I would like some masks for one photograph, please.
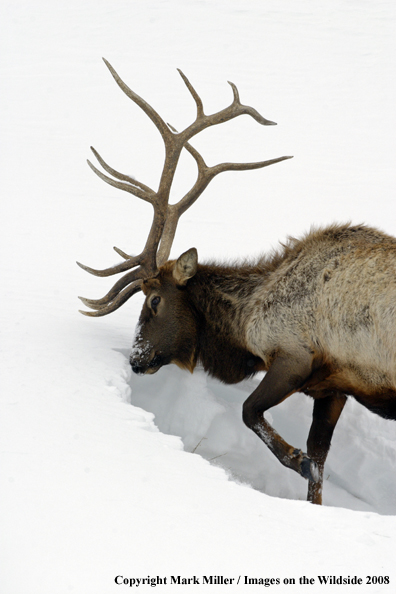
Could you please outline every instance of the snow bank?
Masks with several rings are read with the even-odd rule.
[[[264,493],[283,498],[306,500],[307,482],[290,470],[283,468],[272,454],[242,422],[242,404],[258,383],[259,379],[248,380],[236,386],[226,386],[198,369],[192,376],[173,366],[162,368],[155,376],[143,377],[130,374],[131,402],[154,413],[156,426],[164,433],[181,436],[186,451],[198,453],[215,464],[225,469],[234,480],[247,483]],[[324,504],[386,514],[396,514],[396,438],[394,424],[371,413],[350,398],[335,431],[332,447],[325,467]],[[306,442],[311,421],[313,401],[301,394],[296,394],[267,413],[267,417],[280,434],[291,444],[306,451]]]

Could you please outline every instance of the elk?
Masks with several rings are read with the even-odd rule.
[[[141,289],[145,297],[130,358],[133,371],[140,374],[153,374],[166,364],[174,363],[192,372],[198,363],[211,375],[226,383],[236,383],[260,371],[267,373],[243,405],[243,421],[266,445],[282,464],[308,479],[308,501],[319,505],[322,501],[323,471],[333,432],[349,395],[371,411],[387,419],[396,419],[396,239],[370,227],[335,224],[322,229],[313,229],[301,240],[290,238],[279,250],[254,262],[237,264],[199,263],[196,248],[189,249],[177,259],[168,260],[179,218],[197,199],[214,177],[222,172],[262,168],[290,158],[286,156],[254,163],[223,163],[209,167],[189,140],[205,129],[246,113],[262,125],[275,125],[252,108],[241,104],[236,86],[232,82],[233,101],[228,107],[211,115],[205,115],[201,98],[183,73],[179,72],[197,107],[196,120],[180,133],[166,123],[154,109],[123,82],[109,63],[105,62],[119,87],[156,124],[165,145],[165,160],[157,192],[138,181],[111,168],[93,148],[93,153],[108,176],[89,163],[94,172],[104,181],[151,204],[155,213],[145,247],[139,255],[132,256],[115,247],[123,263],[100,271],[78,264],[85,270],[97,276],[108,276],[126,271],[104,298],[96,300],[80,298],[92,311],[83,311],[84,315],[103,316],[114,311]],[[301,392],[313,398],[313,417],[305,453],[287,443],[266,420],[264,413],[296,392]],[[197,164],[198,177],[190,191],[175,204],[169,204],[170,190],[182,149],[188,151]]]

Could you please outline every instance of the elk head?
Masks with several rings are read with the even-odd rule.
[[[196,362],[196,347],[198,332],[198,322],[193,306],[184,289],[188,280],[194,276],[197,270],[198,258],[196,249],[192,248],[179,257],[178,261],[170,261],[161,267],[156,277],[143,281],[142,289],[146,297],[139,320],[136,331],[135,339],[130,358],[131,367],[135,373],[155,373],[162,366],[170,363],[174,363],[193,372]]]
[[[154,212],[152,223],[144,249],[139,255],[132,256],[115,247],[115,251],[124,259],[122,263],[103,270],[97,270],[78,263],[81,268],[97,276],[108,276],[127,271],[102,299],[88,299],[80,297],[81,301],[93,311],[81,311],[85,316],[105,316],[117,309],[138,291],[143,290],[146,297],[139,323],[134,352],[141,355],[132,359],[136,370],[153,372],[165,363],[176,359],[185,367],[191,366],[193,354],[189,353],[189,359],[171,353],[170,347],[155,347],[158,338],[169,346],[174,339],[183,351],[183,338],[175,332],[171,333],[170,316],[174,315],[171,294],[180,291],[182,286],[180,271],[183,258],[168,266],[173,267],[171,278],[169,268],[160,268],[167,262],[180,216],[193,204],[215,176],[226,171],[252,170],[265,167],[290,158],[286,156],[264,161],[249,163],[223,163],[209,167],[200,154],[189,142],[191,138],[207,128],[230,120],[244,114],[249,115],[261,125],[275,125],[275,123],[264,118],[254,108],[241,104],[236,86],[232,82],[233,101],[229,106],[211,115],[205,115],[201,99],[185,75],[179,70],[181,76],[196,104],[197,112],[195,120],[181,132],[177,132],[171,125],[167,124],[151,106],[124,83],[109,63],[104,60],[114,79],[124,93],[146,113],[160,133],[165,146],[165,159],[157,192],[131,177],[121,173],[110,167],[94,148],[90,148],[101,166],[111,177],[103,173],[88,161],[89,166],[105,182],[119,189],[126,191],[151,204]],[[170,192],[180,154],[183,149],[187,150],[196,162],[198,171],[197,180],[191,189],[176,204],[169,204]],[[166,332],[157,330],[166,314],[168,320]],[[169,277],[169,283],[162,283],[167,273]],[[180,315],[185,316],[187,312],[183,311]]]

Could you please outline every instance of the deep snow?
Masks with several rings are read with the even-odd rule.
[[[100,58],[105,55],[125,81],[179,130],[194,118],[194,105],[175,69],[182,68],[200,94],[209,113],[231,102],[230,80],[238,85],[242,100],[279,125],[264,129],[246,117],[209,130],[193,142],[211,165],[224,160],[251,161],[293,154],[295,159],[262,170],[221,175],[181,220],[172,255],[195,245],[202,259],[252,256],[272,248],[289,234],[298,236],[314,225],[340,221],[366,222],[396,235],[394,198],[395,126],[395,5],[389,0],[373,3],[337,0],[331,4],[284,0],[147,1],[23,2],[1,3],[1,218],[2,222],[1,393],[1,591],[6,594],[103,593],[125,591],[113,581],[118,574],[129,578],[153,576],[210,576],[296,579],[297,585],[272,585],[278,592],[393,592],[396,582],[394,559],[396,528],[396,426],[349,402],[336,431],[325,472],[324,507],[317,508],[305,503],[306,482],[281,466],[241,423],[241,404],[258,379],[227,388],[198,371],[193,376],[172,366],[151,377],[131,377],[127,357],[143,297],[138,295],[110,317],[93,320],[79,316],[76,295],[102,296],[112,281],[93,278],[76,267],[75,259],[100,268],[117,262],[112,245],[136,253],[143,244],[152,214],[146,204],[105,185],[93,175],[85,163],[91,143],[112,166],[156,187],[163,157],[162,141],[152,124],[118,89]],[[312,404],[300,394],[270,412],[275,427],[295,446],[304,448]],[[390,585],[320,586],[317,575],[390,576]],[[201,585],[156,587],[165,592],[261,591],[264,586]],[[174,187],[175,200],[194,183],[195,167],[188,155],[181,161]],[[316,579],[309,587],[298,584],[303,575]]]

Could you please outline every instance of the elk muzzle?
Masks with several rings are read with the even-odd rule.
[[[156,372],[164,365],[164,361],[163,357],[159,354],[155,354],[149,362],[144,362],[134,356],[133,352],[130,357],[130,364],[134,373],[143,375],[144,374],[152,374]]]

